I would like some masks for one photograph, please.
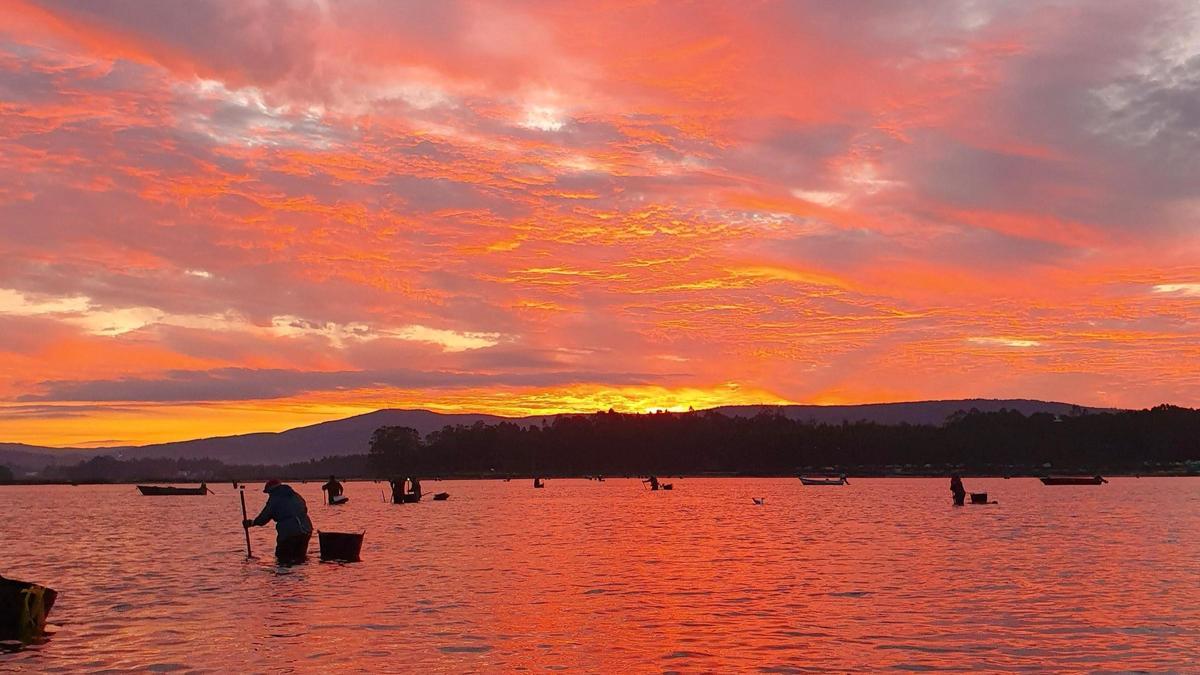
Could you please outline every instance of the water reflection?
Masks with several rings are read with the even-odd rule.
[[[1194,670],[1200,635],[1200,591],[1194,579],[1200,559],[1200,480],[1120,478],[1100,487],[1044,487],[1034,479],[970,479],[970,489],[989,492],[999,506],[951,508],[945,480],[854,480],[847,487],[805,488],[796,480],[674,480],[675,491],[649,492],[637,480],[551,481],[537,491],[527,482],[439,482],[449,501],[394,506],[378,497],[382,483],[350,482],[346,507],[323,507],[319,483],[293,484],[308,500],[317,529],[366,533],[361,564],[316,563],[316,537],[308,564],[282,569],[270,558],[274,534],[268,527],[251,530],[257,559],[246,561],[237,492],[222,484],[207,498],[140,498],[131,486],[0,488],[0,536],[4,575],[50,584],[62,593],[50,621],[58,627],[49,643],[0,657],[0,668],[267,670],[339,667],[376,670],[427,668],[445,671],[561,668],[572,670],[818,670],[905,669]],[[251,512],[262,506],[262,494],[246,492]]]

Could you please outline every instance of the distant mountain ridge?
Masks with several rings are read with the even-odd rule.
[[[558,416],[551,415],[510,418],[485,414],[439,413],[427,410],[384,409],[369,413],[278,432],[262,432],[138,446],[120,446],[101,448],[51,448],[19,444],[0,443],[0,464],[36,471],[50,464],[73,463],[96,456],[109,455],[125,459],[142,458],[209,458],[238,464],[283,464],[325,457],[366,453],[372,433],[381,426],[410,426],[424,435],[450,425],[493,424],[506,421],[524,425],[539,425]],[[1020,399],[963,399],[954,400],[848,405],[775,405],[718,407],[709,410],[726,416],[746,417],[773,411],[792,419],[829,424],[866,421],[889,425],[908,424],[940,425],[955,412],[976,409],[985,413],[1004,409],[1015,410],[1027,415],[1040,412],[1061,415],[1112,411],[1063,403]]]

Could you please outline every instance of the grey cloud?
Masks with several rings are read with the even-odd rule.
[[[71,403],[67,405],[40,404],[0,406],[0,418],[37,419],[63,419],[91,417],[98,413],[107,414],[128,414],[145,415],[151,409],[141,406],[135,408],[121,406]]]
[[[485,374],[448,371],[395,370],[323,372],[270,369],[225,368],[203,371],[167,371],[162,378],[129,377],[110,380],[50,381],[39,383],[40,393],[19,396],[17,402],[83,401],[196,402],[276,399],[309,392],[349,390],[370,387],[386,387],[430,389],[453,389],[483,386],[538,387],[563,385],[583,382],[619,385],[647,384],[657,378],[649,374],[577,372],[568,371]]]

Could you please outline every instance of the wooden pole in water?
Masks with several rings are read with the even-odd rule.
[[[249,528],[245,526],[245,521],[248,520],[244,495],[244,487],[239,488],[239,493],[243,518],[244,531],[247,551],[247,558],[253,557],[251,551],[251,543],[249,535]]]

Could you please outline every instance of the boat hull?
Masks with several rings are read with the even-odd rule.
[[[137,488],[143,496],[203,496],[208,493],[208,489],[204,487],[192,488],[167,487],[157,486],[148,486],[138,485]]]
[[[7,641],[14,640],[22,642],[30,642],[43,636],[47,618],[57,598],[57,591],[37,584],[0,577],[0,640]]]
[[[1044,485],[1052,486],[1075,485],[1098,485],[1108,483],[1105,479],[1099,476],[1092,477],[1045,477],[1039,478]]]
[[[848,483],[843,479],[829,479],[807,478],[801,477],[800,480],[803,485],[816,486],[834,486],[845,485]]]

